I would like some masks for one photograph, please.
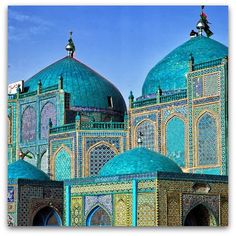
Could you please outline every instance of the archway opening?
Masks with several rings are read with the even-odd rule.
[[[39,210],[36,214],[33,220],[33,226],[61,226],[62,224],[61,218],[57,212],[51,207],[48,207],[48,206]]]
[[[90,212],[87,218],[86,225],[89,226],[111,226],[111,220],[109,215],[108,214],[102,207],[98,206],[97,206]]]
[[[211,211],[208,210],[204,205],[200,204],[199,204],[191,210],[190,211],[186,217],[184,222],[184,226],[215,226],[216,224],[216,220],[214,216]]]

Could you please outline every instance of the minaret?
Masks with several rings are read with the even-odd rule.
[[[68,56],[73,58],[73,55],[75,51],[75,47],[74,43],[72,39],[72,32],[70,32],[70,37],[68,41],[68,43],[65,48],[67,50],[68,54]]]

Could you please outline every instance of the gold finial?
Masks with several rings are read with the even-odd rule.
[[[72,33],[74,32],[70,32],[69,35],[70,39],[69,37],[68,44],[66,45],[66,49],[68,53],[69,58],[70,57],[73,57],[73,55],[75,51],[75,46],[72,39]]]

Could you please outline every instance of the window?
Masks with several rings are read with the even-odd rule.
[[[107,97],[108,101],[108,106],[109,108],[113,108],[113,101],[111,96],[109,96]]]

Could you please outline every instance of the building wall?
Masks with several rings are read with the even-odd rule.
[[[151,105],[144,105],[137,107],[130,105],[129,116],[129,147],[133,148],[138,146],[138,138],[141,137],[143,146],[161,153],[167,156],[178,164],[185,172],[222,175],[227,175],[227,105],[227,59],[223,58],[220,64],[214,65],[214,62],[208,62],[202,65],[202,68],[193,71],[189,71],[187,78],[187,98],[165,102],[156,102]]]
[[[172,180],[164,179],[165,177],[158,180],[158,204],[159,208],[158,215],[158,225],[167,226],[176,226],[184,224],[184,221],[189,211],[199,204],[203,204],[215,217],[217,225],[224,226],[228,226],[228,187],[227,182],[222,182],[218,180],[214,181],[210,178],[209,179],[205,178],[205,180],[195,178],[195,180],[175,180],[173,175]],[[212,178],[214,179],[214,175]]]
[[[63,219],[63,198],[64,200],[63,191],[63,182],[44,181],[26,180],[18,180],[18,191],[17,224],[19,226],[32,226],[34,217],[41,209],[48,206],[53,208],[57,212],[61,219]]]

